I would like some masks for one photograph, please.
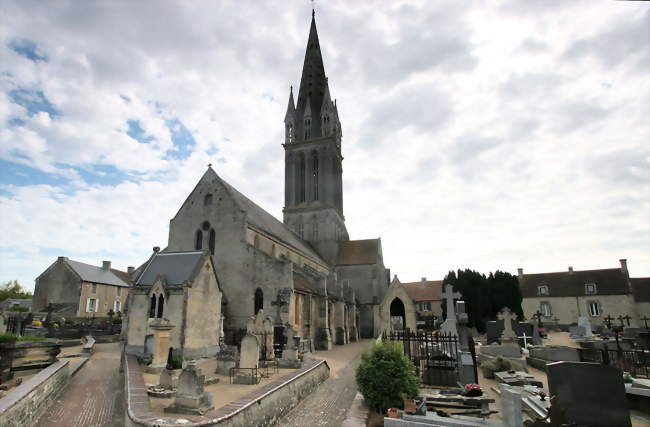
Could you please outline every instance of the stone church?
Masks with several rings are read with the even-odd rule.
[[[281,222],[234,188],[209,167],[170,222],[168,245],[162,252],[177,253],[203,251],[211,256],[219,285],[223,293],[221,307],[204,306],[203,310],[224,312],[224,341],[232,344],[245,328],[247,321],[261,310],[278,324],[290,323],[304,339],[311,339],[316,348],[327,349],[333,344],[344,344],[357,339],[377,336],[380,331],[379,305],[388,286],[389,271],[384,266],[380,239],[350,240],[343,211],[342,156],[342,133],[336,101],[332,99],[325,71],[314,17],[312,17],[301,80],[296,101],[291,89],[285,118],[285,205]],[[142,274],[142,266],[136,273],[136,295],[138,274]]]

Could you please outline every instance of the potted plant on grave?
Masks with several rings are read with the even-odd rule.
[[[634,381],[634,379],[629,372],[623,372],[623,380],[625,388],[628,389],[631,387]]]
[[[471,397],[475,397],[482,396],[483,392],[480,385],[478,384],[466,384],[464,387],[464,396]]]

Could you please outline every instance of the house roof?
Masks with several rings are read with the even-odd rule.
[[[105,270],[101,267],[95,266],[77,261],[66,259],[65,261],[80,277],[82,281],[90,282],[100,284],[104,284],[123,287],[129,287],[128,281],[125,281],[116,274],[114,269]],[[128,274],[123,272],[118,272],[122,274]]]
[[[368,239],[366,240],[358,240],[340,241],[338,247],[338,252],[337,265],[351,265],[374,264],[378,262],[380,247],[380,239]]]
[[[630,279],[632,286],[634,298],[635,302],[650,302],[650,276],[645,278],[632,278]]]
[[[619,268],[607,269],[576,271],[569,271],[548,273],[526,274],[518,277],[520,287],[524,298],[529,297],[539,297],[538,287],[544,285],[548,286],[548,297],[565,297],[586,296],[585,288],[585,284],[592,283],[596,283],[596,295],[614,295],[627,294],[630,292],[628,284],[628,276]]]
[[[437,281],[428,281],[410,282],[402,283],[402,285],[411,299],[416,302],[425,301],[432,301],[441,300],[442,286],[443,280],[439,280]]]
[[[198,265],[204,255],[204,251],[188,251],[184,252],[155,252],[150,259],[136,281],[136,285],[152,285],[158,276],[162,276],[168,285],[179,285],[192,280]]]
[[[11,307],[24,307],[31,308],[32,304],[32,299],[30,298],[22,299],[24,298],[18,299],[16,299],[10,298],[0,302],[0,307],[8,308]]]

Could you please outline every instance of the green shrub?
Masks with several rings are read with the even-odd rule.
[[[18,341],[42,341],[46,339],[46,337],[38,336],[23,336],[18,338]]]
[[[371,351],[363,353],[361,362],[356,371],[356,381],[360,391],[371,408],[383,413],[387,408],[396,407],[402,408],[403,404],[402,396],[415,397],[419,391],[419,381],[415,374],[415,368],[411,361],[403,354],[399,343],[385,341],[375,344]]]
[[[5,334],[0,334],[0,343],[5,342],[17,341],[17,336],[11,333],[3,333]]]
[[[172,368],[175,369],[182,369],[182,363],[183,359],[179,356],[173,356],[172,359]]]
[[[29,312],[30,308],[26,307],[17,306],[7,307],[7,311],[20,312]]]

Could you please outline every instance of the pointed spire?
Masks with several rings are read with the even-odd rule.
[[[291,85],[290,90],[290,95],[287,110],[285,116],[285,123],[292,121],[295,117],[295,106],[294,102],[293,91],[292,92],[293,87]]]
[[[306,105],[303,116],[306,118],[311,117],[312,115],[311,104],[311,100],[310,96],[308,96],[306,101]]]

